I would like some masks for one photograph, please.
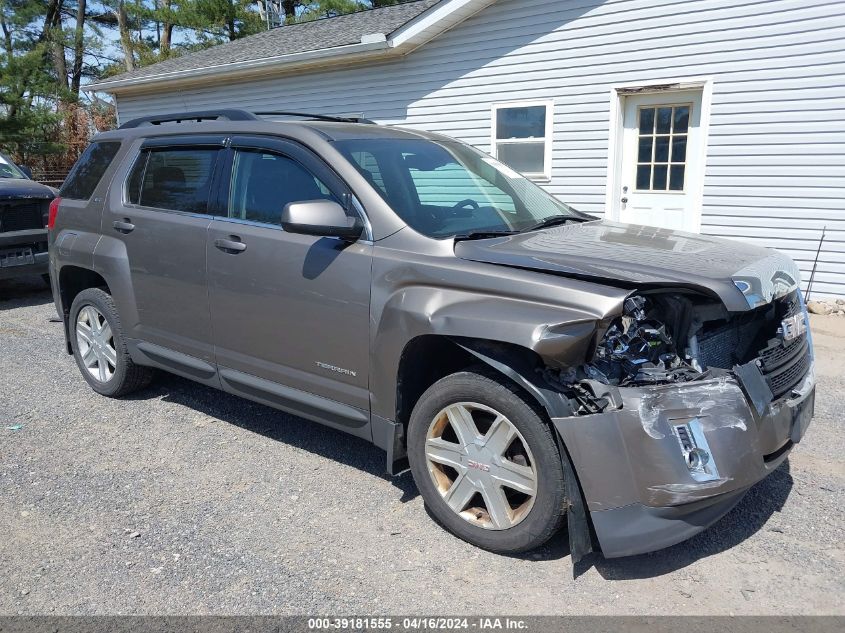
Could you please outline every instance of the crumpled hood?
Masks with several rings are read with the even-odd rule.
[[[55,190],[50,187],[28,179],[8,178],[0,178],[0,200],[18,199],[25,198],[52,199],[57,195]]]
[[[733,241],[667,229],[605,221],[592,221],[490,239],[457,241],[454,254],[461,259],[550,272],[597,282],[628,287],[666,285],[679,285],[706,289],[720,297],[729,311],[743,311],[766,303],[795,289],[800,281],[799,269],[789,257],[775,250]]]

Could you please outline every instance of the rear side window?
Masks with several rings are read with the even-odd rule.
[[[103,141],[93,143],[86,149],[74,166],[64,183],[58,195],[63,198],[86,200],[92,196],[103,175],[113,160],[120,147],[120,142],[114,141]]]
[[[200,213],[206,213],[213,168],[219,151],[215,148],[166,148],[144,150],[134,166],[128,180],[127,187],[128,202],[142,206],[169,210]]]

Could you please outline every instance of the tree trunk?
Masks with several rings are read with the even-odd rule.
[[[237,38],[235,19],[236,9],[233,3],[233,0],[230,0],[228,8],[227,25],[229,40],[232,41]]]
[[[49,49],[49,53],[52,58],[52,64],[55,71],[58,84],[60,88],[68,89],[68,77],[64,46],[64,36],[62,28],[62,22],[61,11],[64,0],[52,0],[48,5],[43,29],[39,41],[46,41]]]
[[[86,15],[86,0],[78,0],[76,23],[74,34],[74,53],[71,77],[71,90],[75,96],[79,96],[83,63],[84,51],[84,26]]]
[[[136,65],[134,57],[134,48],[126,11],[124,3],[124,0],[118,0],[115,12],[117,19],[121,45],[124,53],[125,63],[127,71],[131,71],[135,69]]]
[[[56,74],[59,87],[67,90],[69,86],[68,81],[68,73],[64,47],[64,35],[61,22],[59,19],[56,24],[50,29],[50,44],[52,52],[53,64]]]
[[[160,46],[159,50],[161,55],[165,57],[169,56],[171,48],[172,35],[174,27],[172,21],[172,17],[170,13],[171,4],[171,0],[162,0],[162,6],[164,10],[164,14],[161,35]]]

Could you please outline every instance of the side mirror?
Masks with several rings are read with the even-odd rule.
[[[33,175],[31,168],[27,167],[29,166],[24,166],[20,165],[18,166],[20,170],[20,171],[24,173],[24,174],[27,178],[32,179]]]
[[[281,216],[281,225],[284,230],[291,233],[328,237],[336,237],[347,240],[357,240],[363,232],[363,224],[356,218],[349,217],[341,206],[334,201],[322,200],[307,201],[288,203],[283,209]]]

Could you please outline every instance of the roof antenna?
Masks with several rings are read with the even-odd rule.
[[[820,239],[816,255],[814,261],[810,277],[808,283],[808,287],[806,296],[805,301],[809,301],[810,299],[812,288],[813,283],[818,261],[822,247],[825,236],[826,228],[826,224],[823,228]]]

